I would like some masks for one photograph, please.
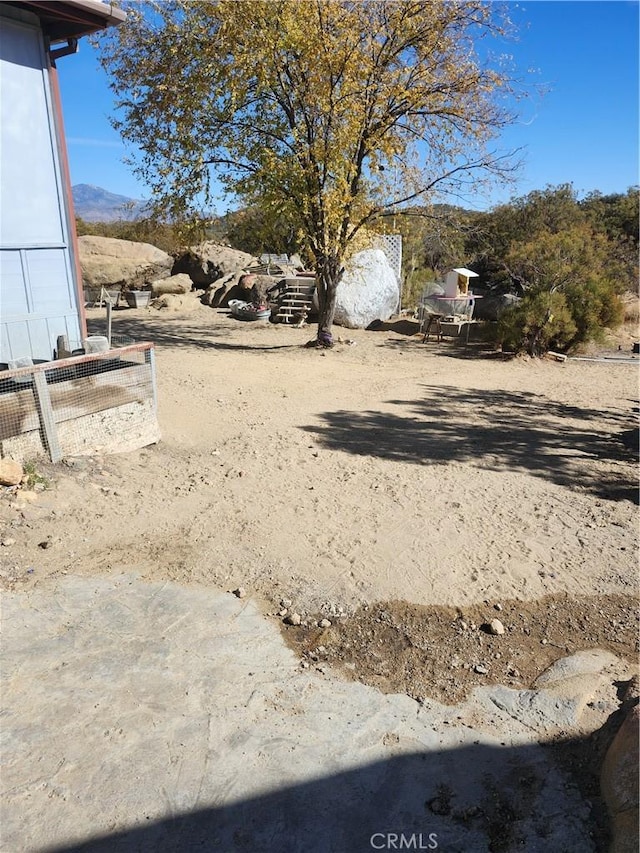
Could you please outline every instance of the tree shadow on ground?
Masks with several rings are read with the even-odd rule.
[[[199,850],[206,851],[265,853],[369,853],[373,850],[403,849],[448,851],[452,853],[510,853],[515,850],[532,853],[543,850],[582,853],[607,850],[608,822],[599,792],[598,771],[603,751],[593,736],[556,744],[529,744],[509,747],[480,743],[426,752],[407,752],[345,771],[284,787],[271,779],[269,793],[223,805],[175,814],[146,824],[142,813],[137,827],[69,846],[48,849],[69,853],[188,853]],[[215,767],[207,765],[210,774],[202,782],[203,795],[216,802],[216,785],[227,791],[230,784],[222,764],[217,782]],[[566,772],[570,765],[577,775],[573,778]],[[572,752],[568,763],[562,749]]]
[[[151,341],[158,347],[185,349],[252,351],[263,352],[267,351],[301,349],[300,342],[264,345],[252,343],[232,343],[227,340],[233,336],[235,329],[214,324],[215,316],[212,311],[212,325],[209,329],[196,325],[186,325],[183,317],[168,317],[164,315],[160,318],[119,318],[113,328],[114,336],[131,338],[135,342]],[[91,334],[106,334],[106,320],[101,318],[90,318],[87,323]],[[243,321],[237,321],[240,327]]]
[[[606,499],[638,501],[636,470],[637,454],[634,450],[633,437],[637,430],[637,420],[630,412],[602,411],[564,404],[534,393],[469,389],[447,386],[424,386],[425,400],[393,400],[388,402],[396,411],[335,411],[320,415],[324,424],[302,427],[327,447],[349,453],[424,465],[441,465],[464,462],[489,471],[518,470],[564,486],[583,489]]]
[[[420,331],[420,321],[413,319],[404,318],[395,320],[381,321],[375,321],[367,327],[367,331],[378,332],[387,332],[391,331],[401,335],[412,336],[417,335]]]
[[[432,340],[423,343],[423,336],[415,334],[407,337],[389,338],[377,344],[377,346],[398,351],[422,352],[427,357],[432,356],[471,360],[511,361],[515,356],[511,353],[504,353],[496,349],[493,345],[480,341],[471,341],[467,344],[464,340],[457,338],[448,338],[440,342]]]

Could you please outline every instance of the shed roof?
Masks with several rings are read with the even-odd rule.
[[[54,42],[71,38],[76,38],[122,23],[126,17],[126,13],[109,2],[102,2],[102,0],[11,0],[7,5],[23,9],[38,16],[45,34]]]
[[[466,268],[454,268],[452,271],[467,277],[479,277],[479,274],[472,271]]]

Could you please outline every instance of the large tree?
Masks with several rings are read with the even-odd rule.
[[[484,0],[370,0],[217,0],[213,2],[134,3],[128,7],[128,22],[103,38],[102,62],[111,76],[121,111],[117,125],[125,138],[141,151],[135,167],[151,189],[158,208],[177,217],[207,206],[213,175],[229,194],[295,226],[316,270],[320,311],[317,341],[329,344],[337,291],[346,259],[381,213],[409,201],[428,203],[435,193],[458,193],[477,181],[504,173],[509,162],[488,149],[491,141],[512,116],[507,106],[513,93],[509,72],[492,60],[486,37],[502,38],[510,25],[501,10]]]

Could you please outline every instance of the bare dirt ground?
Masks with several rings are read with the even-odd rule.
[[[466,699],[473,688],[492,683],[503,684],[516,689],[532,687],[537,678],[557,659],[584,649],[601,648],[633,661],[638,650],[638,612],[633,600],[626,596],[578,596],[563,594],[528,602],[510,600],[504,604],[487,602],[463,608],[423,606],[401,602],[386,602],[361,608],[350,619],[340,619],[326,627],[291,628],[287,636],[290,643],[302,651],[303,659],[314,664],[337,664],[345,675],[389,693],[405,693],[418,701],[433,698],[446,704],[454,705]],[[504,635],[492,635],[490,623],[498,617],[505,630]]]
[[[512,360],[473,344],[464,349],[450,342],[423,344],[415,322],[382,323],[377,331],[336,330],[337,344],[330,352],[303,348],[314,330],[240,321],[198,304],[185,314],[126,309],[114,313],[114,333],[156,343],[161,443],[128,454],[70,459],[55,468],[39,461],[29,486],[0,493],[0,583],[9,590],[44,588],[65,574],[92,576],[131,573],[142,579],[232,590],[242,586],[267,617],[277,621],[304,668],[336,671],[389,693],[405,693],[421,703],[434,699],[455,707],[477,686],[491,684],[527,689],[555,661],[582,649],[607,649],[634,669],[638,650],[638,478],[637,474],[638,362],[630,353],[638,330],[627,328],[587,354],[596,360]],[[589,797],[596,796],[602,746],[586,741],[566,758]],[[104,332],[104,311],[90,310],[90,332]],[[493,635],[487,625],[499,618],[505,633]]]
[[[463,350],[449,341],[423,344],[412,322],[386,323],[377,331],[337,330],[338,343],[330,352],[302,348],[312,329],[240,321],[198,304],[192,312],[181,314],[129,309],[114,312],[114,333],[156,342],[161,443],[134,453],[69,461],[69,467],[39,468],[51,487],[32,496],[6,492],[0,508],[13,547],[2,550],[4,584],[32,586],[58,573],[102,574],[117,568],[154,580],[246,588],[271,614],[299,612],[303,627],[286,632],[304,653],[324,644],[327,658],[345,664],[357,677],[388,690],[455,701],[478,682],[529,683],[554,659],[581,647],[602,647],[633,659],[637,645],[634,597],[637,592],[637,361],[631,359],[628,329],[609,343],[609,354],[619,355],[615,340],[623,341],[627,363],[508,359],[472,345]],[[509,648],[498,653],[479,625],[499,615],[494,606],[502,607]],[[104,311],[92,308],[88,319],[93,333],[104,329]],[[325,616],[331,621],[330,638],[318,642],[316,623]]]

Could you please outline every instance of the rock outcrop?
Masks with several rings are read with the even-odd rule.
[[[512,294],[488,294],[476,301],[474,307],[473,318],[478,320],[497,321],[506,308],[516,305],[520,301],[520,297]]]
[[[185,273],[189,275],[196,287],[205,288],[222,278],[257,263],[254,257],[246,253],[212,241],[206,241],[196,246],[190,247],[188,251],[176,258],[171,274]]]
[[[78,238],[79,258],[85,287],[94,288],[110,288],[143,289],[149,285],[151,281],[167,276],[173,264],[173,258],[165,252],[150,244],[97,236],[82,236]]]
[[[283,276],[254,275],[248,276],[242,268],[219,278],[208,287],[201,298],[202,303],[215,308],[228,306],[230,300],[239,299],[260,304],[265,302],[268,289],[281,280]]]

